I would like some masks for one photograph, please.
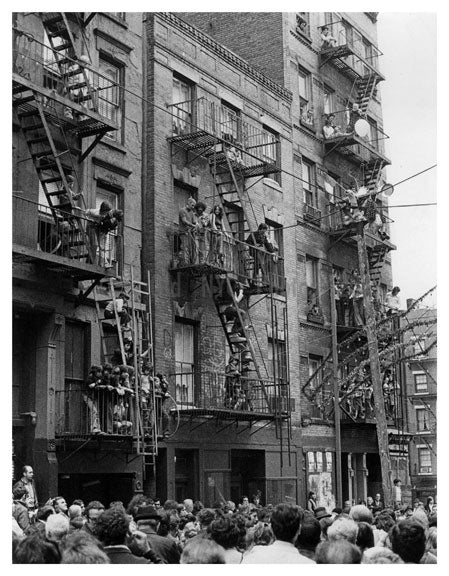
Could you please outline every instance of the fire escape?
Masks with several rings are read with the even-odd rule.
[[[223,228],[219,253],[213,249],[213,238],[209,248],[187,259],[182,244],[189,241],[183,234],[175,235],[171,272],[179,277],[194,279],[197,283],[205,285],[214,303],[218,318],[232,356],[238,359],[241,387],[246,391],[241,403],[235,403],[226,398],[226,375],[215,372],[202,374],[195,378],[200,390],[192,402],[179,403],[180,413],[189,416],[192,422],[194,418],[202,417],[202,423],[215,419],[218,425],[227,422],[219,431],[243,421],[249,429],[255,421],[265,421],[264,427],[274,422],[282,453],[285,440],[290,454],[291,420],[291,404],[288,375],[288,329],[286,300],[275,299],[275,294],[284,295],[286,290],[282,259],[257,243],[258,223],[249,190],[261,179],[280,172],[276,156],[278,143],[274,136],[262,128],[204,98],[174,104],[171,108],[173,119],[173,135],[170,139],[173,157],[183,151],[188,164],[198,158],[207,159],[215,186],[212,204],[223,208]],[[267,335],[273,346],[272,366],[268,362],[251,317],[251,308],[267,298],[269,302],[269,321]],[[233,321],[229,319],[229,309],[233,311]],[[258,432],[259,426],[251,434]]]
[[[323,41],[320,56],[320,67],[330,65],[351,81],[352,85],[345,110],[336,111],[326,115],[328,129],[323,129],[323,150],[325,159],[335,152],[355,165],[355,173],[350,174],[355,184],[352,189],[341,194],[346,200],[329,204],[329,251],[339,247],[341,241],[351,244],[357,249],[358,265],[357,275],[346,279],[346,284],[331,271],[330,278],[333,326],[332,337],[332,351],[302,388],[306,396],[313,400],[320,392],[322,413],[335,419],[339,446],[340,431],[347,425],[374,424],[376,428],[384,497],[387,501],[391,496],[388,427],[395,424],[398,417],[399,394],[395,355],[399,337],[394,330],[392,318],[382,319],[382,306],[380,296],[380,282],[382,270],[388,252],[396,248],[389,241],[389,220],[377,196],[383,168],[390,162],[384,153],[383,142],[388,137],[367,114],[370,103],[375,95],[377,84],[384,79],[377,66],[379,52],[376,47],[362,40],[361,35],[345,21],[327,23],[329,38]],[[345,306],[355,313],[346,318]],[[376,220],[368,214],[376,213]],[[320,381],[319,390],[314,385]]]
[[[46,38],[48,42],[42,42],[25,30],[13,28],[13,112],[27,145],[43,197],[40,204],[33,199],[28,192],[14,193],[14,224],[13,256],[15,262],[30,262],[46,266],[46,270],[78,280],[90,280],[94,283],[109,273],[110,261],[108,252],[112,242],[99,243],[95,238],[92,219],[87,215],[82,194],[80,208],[71,202],[75,187],[80,191],[81,164],[106,134],[117,129],[117,124],[108,117],[105,101],[107,91],[113,88],[113,84],[90,66],[83,28],[90,19],[82,20],[79,13],[42,13],[42,39]]]

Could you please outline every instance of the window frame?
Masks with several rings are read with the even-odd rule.
[[[316,164],[303,157],[301,159],[301,171],[303,198],[303,203],[313,208],[317,208],[317,200],[316,179],[317,181],[316,172]],[[304,177],[305,173],[307,173],[307,186]]]
[[[172,131],[173,135],[181,135],[190,133],[193,127],[195,121],[194,114],[194,109],[193,105],[195,85],[192,81],[173,71],[172,82],[172,124]],[[175,102],[175,88],[177,82],[181,88],[178,92],[182,93],[182,86],[186,87],[188,92],[187,99]],[[188,105],[179,108],[175,108],[175,104],[188,104]],[[180,128],[175,128],[179,122]]]
[[[424,372],[414,372],[413,374],[414,386],[415,393],[419,394],[428,392],[428,378],[426,373]],[[418,380],[416,379],[420,377],[424,377],[425,381],[420,383],[416,381]],[[419,386],[423,386],[424,384],[425,388],[426,389],[421,389],[417,387]]]
[[[107,132],[104,137],[108,140],[122,144],[124,131],[125,109],[124,91],[123,88],[125,81],[125,65],[104,52],[100,50],[98,64],[100,74],[97,79],[99,84],[97,96],[98,100],[98,111],[100,115],[113,121],[118,125],[118,130]],[[102,82],[106,82],[105,78],[107,78],[117,86],[107,88],[102,91]],[[116,78],[109,77],[106,69],[108,66],[116,70]],[[103,94],[107,94],[111,90],[117,90],[117,94],[116,98],[106,98]],[[109,105],[113,111],[110,115],[107,112]],[[106,106],[105,110],[102,106]]]
[[[318,270],[319,259],[314,257],[310,255],[306,255],[306,261],[305,259],[306,269],[306,296],[307,306],[311,306],[316,305],[320,308],[319,295],[319,268]],[[312,267],[312,275],[314,279],[315,286],[309,285],[309,276],[307,268],[307,263],[311,261]],[[312,294],[315,295],[313,299],[309,296]]]
[[[427,446],[417,446],[418,456],[418,474],[432,474],[433,472],[432,459],[431,448]],[[427,465],[423,464],[424,460],[430,464]],[[423,458],[424,451],[426,454],[425,458]]]
[[[430,432],[430,417],[427,409],[419,407],[415,409],[416,422],[416,426],[417,432]]]
[[[196,369],[198,358],[198,323],[183,317],[176,316],[174,320],[174,353],[173,357],[175,378],[176,396],[176,400],[181,399],[182,404],[191,406],[195,404],[196,392]],[[191,346],[192,352],[192,363],[177,361],[177,327],[185,327],[190,326],[192,338]],[[190,371],[184,371],[184,368],[181,368],[181,372],[178,372],[178,364],[184,364],[189,365]],[[183,388],[187,388],[186,397],[186,401],[182,400]],[[178,389],[181,388],[181,396],[178,397]],[[184,374],[180,379],[178,376],[179,374]],[[184,343],[183,350],[184,352]]]
[[[112,209],[123,210],[123,190],[108,185],[102,181],[97,181],[95,189],[95,208],[98,209],[102,201],[105,200],[109,201],[112,197],[113,202],[108,202],[112,205]],[[123,258],[121,242],[120,241],[123,236],[124,226],[124,217],[123,219],[114,230],[108,232],[107,237],[109,241],[113,241],[114,245],[111,251],[111,255],[115,255],[115,259],[112,259],[110,263],[116,266],[117,273],[121,273],[123,269]],[[99,196],[103,195],[101,202]]]

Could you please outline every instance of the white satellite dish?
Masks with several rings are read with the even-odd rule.
[[[364,119],[360,119],[355,122],[354,126],[354,130],[357,136],[363,138],[367,136],[368,136],[370,130],[370,126],[368,122]]]
[[[387,183],[382,187],[381,191],[384,195],[388,197],[392,195],[394,193],[394,189],[393,185]]]

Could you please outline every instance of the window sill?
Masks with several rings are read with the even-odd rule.
[[[274,189],[282,193],[282,187],[274,180],[270,178],[264,178],[263,181],[263,183],[269,187]]]
[[[312,39],[309,34],[306,33],[298,27],[295,28],[295,33],[299,35],[303,40],[310,44],[312,44]]]
[[[418,472],[418,476],[431,476],[435,474],[432,472]]]
[[[107,138],[103,138],[100,142],[100,144],[103,144],[121,153],[125,154],[128,152],[127,151],[126,147],[121,144],[117,142],[112,140],[108,140]]]

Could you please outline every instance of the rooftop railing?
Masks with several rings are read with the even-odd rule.
[[[72,213],[65,212],[56,207],[52,209],[47,205],[40,204],[18,195],[13,195],[13,243],[19,246],[27,247],[37,251],[75,261],[79,263],[89,263],[105,268],[112,268],[118,265],[121,236],[114,232],[98,234],[96,221],[86,216],[81,209],[74,208]]]
[[[175,399],[179,410],[225,410],[235,412],[248,412],[273,416],[278,415],[285,415],[294,410],[294,404],[289,397],[288,382],[278,382],[268,379],[261,380],[250,378],[240,377],[237,381],[224,373],[208,371],[199,372],[193,371],[172,374],[170,380],[175,384]]]

